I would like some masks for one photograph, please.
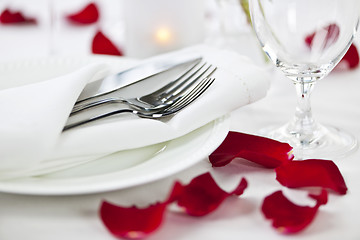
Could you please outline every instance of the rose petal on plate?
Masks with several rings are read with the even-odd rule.
[[[173,191],[170,198],[169,197],[170,201],[175,201],[179,207],[180,207],[188,214],[194,216],[203,216],[208,214],[212,212],[219,207],[224,200],[228,197],[234,195],[238,196],[242,195],[247,186],[247,181],[243,178],[234,190],[230,192],[226,192],[220,188],[213,178],[208,172],[195,178],[187,185],[183,185],[178,182],[174,186]]]
[[[272,221],[272,226],[280,232],[285,233],[296,233],[306,228],[313,220],[317,213],[320,206],[327,203],[327,194],[326,190],[322,190],[321,195],[308,195],[316,201],[316,205],[314,207],[304,206],[300,206],[293,203],[289,200],[283,195],[282,191],[278,191],[266,197],[263,202],[262,207],[262,211],[265,217]]]
[[[336,42],[339,36],[340,30],[339,26],[335,24],[329,24],[329,25],[320,29],[318,29],[313,33],[309,34],[305,39],[306,44],[311,48],[322,49],[324,49],[330,46]]]
[[[166,211],[167,202],[163,203],[157,203],[148,207],[144,208],[139,208],[134,206],[130,207],[125,207],[114,205],[108,202],[103,201],[100,208],[100,216],[102,221],[106,227],[114,236],[123,238],[134,239],[142,238],[150,234],[159,228],[163,220],[165,211]]]
[[[94,37],[92,43],[92,52],[95,54],[104,54],[111,55],[122,56],[123,54],[110,40],[110,39],[105,36],[101,31],[98,31]]]
[[[79,11],[75,13],[67,15],[66,18],[70,22],[74,24],[86,25],[87,24],[92,24],[98,21],[99,17],[99,13],[97,5],[95,3],[91,3],[89,4]]]
[[[9,9],[5,9],[0,15],[0,23],[5,24],[36,24],[36,20],[37,19],[24,16],[20,11],[12,11]]]
[[[253,135],[243,133],[235,132],[230,131],[227,136],[223,142],[209,157],[209,159],[213,167],[219,167],[224,166],[230,163],[233,159],[238,158],[243,158],[261,165],[268,168],[275,168],[284,163],[291,161],[294,157],[292,153],[292,148],[289,144],[276,141],[271,139]]]
[[[288,163],[280,166],[276,169],[276,178],[282,185],[290,188],[309,187],[318,187],[330,189],[342,195],[346,194],[347,188],[343,177],[338,168],[333,161],[329,160],[315,159],[307,159],[309,160],[293,161]]]

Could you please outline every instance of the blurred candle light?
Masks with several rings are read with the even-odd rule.
[[[123,0],[123,7],[125,31],[125,38],[124,55],[130,57],[143,58],[178,49],[203,42],[205,34],[205,8],[204,0],[127,0]]]
[[[173,35],[170,29],[165,27],[160,27],[155,33],[155,38],[158,43],[164,45],[170,44],[172,40]]]

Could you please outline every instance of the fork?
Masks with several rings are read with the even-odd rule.
[[[154,111],[154,108],[159,109],[159,110],[165,108],[170,104],[171,104],[175,101],[185,93],[187,89],[191,88],[193,84],[203,77],[207,78],[211,76],[216,69],[217,68],[212,66],[213,65],[205,63],[196,65],[192,67],[178,78],[172,81],[159,89],[158,89],[153,92],[143,96],[127,99],[119,97],[112,97],[84,104],[75,104],[72,110],[71,115],[87,109],[105,104],[114,103],[124,103],[133,108],[140,110]]]
[[[98,115],[75,123],[69,124],[64,127],[63,131],[69,130],[69,129],[102,119],[108,117],[119,114],[124,113],[131,113],[135,114],[140,117],[145,118],[157,119],[175,114],[193,102],[207,90],[215,80],[215,78],[203,78],[197,85],[190,89],[183,95],[171,104],[169,104],[166,108],[162,108],[161,110],[156,109],[152,111],[147,110],[143,110],[137,109],[139,110],[129,108],[127,109],[121,109]]]

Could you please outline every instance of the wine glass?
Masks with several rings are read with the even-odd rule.
[[[250,11],[253,27],[263,50],[274,65],[282,71],[295,85],[298,101],[294,118],[284,126],[270,127],[263,129],[263,135],[289,143],[294,149],[295,156],[300,159],[311,158],[331,158],[344,156],[354,150],[357,145],[356,139],[349,134],[334,127],[320,125],[313,119],[310,104],[310,96],[316,82],[329,74],[345,54],[352,43],[359,23],[359,0],[249,0]]]

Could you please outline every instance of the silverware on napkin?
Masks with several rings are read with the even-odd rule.
[[[177,113],[181,110],[186,107],[193,102],[205,92],[215,80],[215,78],[209,78],[207,77],[200,80],[200,82],[194,81],[191,82],[189,87],[187,87],[172,98],[166,102],[157,106],[150,108],[143,108],[139,109],[129,108],[121,108],[117,110],[98,115],[90,118],[86,118],[74,123],[69,123],[64,127],[63,131],[92,122],[115,115],[123,113],[131,113],[137,115],[138,117],[156,119],[172,115]]]
[[[202,58],[198,56],[197,57],[191,56],[180,56],[176,58],[172,56],[173,57],[165,57],[155,58],[154,60],[148,61],[134,67],[113,75],[106,77],[103,79],[87,84],[81,93],[77,101],[77,103],[112,92],[124,87],[135,83],[145,79],[177,67],[185,65],[194,65],[200,62]]]
[[[172,115],[180,111],[198,98],[212,84],[215,79],[209,77],[216,71],[216,67],[205,62],[196,64],[188,69],[180,76],[161,87],[150,93],[126,99],[118,96],[116,97],[111,97],[93,101],[89,103],[82,104],[82,102],[74,106],[73,110],[66,125],[63,130],[67,130],[88,123],[122,113],[132,113],[144,118],[159,118]],[[121,107],[115,110],[108,111],[91,117],[85,116],[78,118],[75,117],[75,122],[72,117],[78,113],[91,108],[95,107],[99,108],[101,106],[114,103],[122,103],[127,105],[127,108]]]

